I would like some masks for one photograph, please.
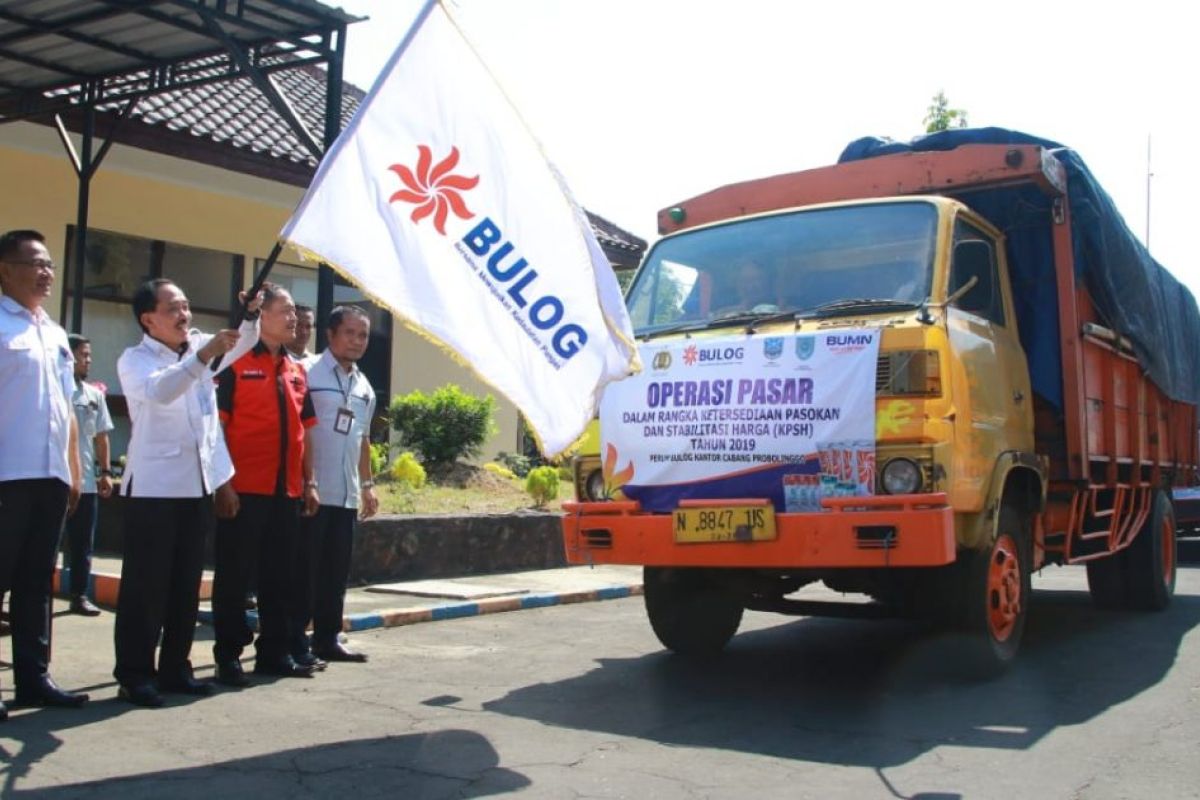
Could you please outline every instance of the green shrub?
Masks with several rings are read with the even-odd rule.
[[[423,487],[426,481],[426,471],[411,452],[404,452],[393,462],[389,473],[396,482],[405,484],[413,489],[419,489]]]
[[[512,470],[500,464],[489,462],[483,465],[483,469],[500,477],[511,480],[518,476]]]
[[[428,466],[449,466],[460,458],[478,456],[484,442],[494,430],[493,415],[496,401],[490,396],[476,397],[468,394],[456,385],[449,384],[436,389],[431,395],[416,391],[393,398],[389,411],[392,427],[398,432],[401,444],[415,451]]]
[[[526,478],[525,489],[532,497],[537,507],[543,507],[551,500],[557,498],[559,491],[559,476],[557,468],[549,466],[543,466],[532,469]]]
[[[517,477],[525,477],[529,472],[532,466],[531,460],[528,456],[520,454],[501,451],[497,454],[496,461],[508,468]]]
[[[371,475],[376,476],[382,474],[387,466],[387,461],[390,447],[388,443],[372,443],[370,449]]]
[[[566,465],[557,466],[557,469],[560,480],[570,483],[574,481],[574,471],[572,466]]]

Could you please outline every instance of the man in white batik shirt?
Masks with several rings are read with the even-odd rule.
[[[116,665],[114,672],[122,699],[145,708],[162,706],[161,691],[203,696],[212,692],[211,684],[194,679],[190,657],[196,621],[205,540],[214,526],[214,502],[238,503],[228,484],[235,472],[219,422],[213,377],[258,343],[258,297],[248,304],[240,328],[207,335],[190,328],[192,316],[186,294],[169,279],[146,281],[134,294],[133,313],[145,335],[139,344],[125,350],[118,362],[118,373],[133,424],[121,494],[126,498],[123,563],[115,631]],[[161,636],[161,644],[156,671],[154,655]]]

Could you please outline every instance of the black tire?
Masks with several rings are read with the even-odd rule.
[[[740,626],[744,608],[742,598],[701,569],[644,567],[644,601],[650,623],[657,637],[664,646],[678,654],[690,656],[709,656],[720,652]]]
[[[1152,509],[1148,520],[1124,553],[1127,604],[1130,609],[1142,611],[1160,611],[1168,606],[1174,593],[1177,565],[1175,517],[1171,501],[1166,492],[1160,490],[1155,493]]]
[[[1127,604],[1128,588],[1126,582],[1126,560],[1124,551],[1103,558],[1086,562],[1087,577],[1089,590],[1094,605],[1099,609],[1112,610],[1124,608]]]
[[[977,677],[993,677],[1005,671],[1015,659],[1025,627],[1031,593],[1030,517],[1027,513],[1006,500],[1001,507],[996,535],[985,550],[977,551],[967,556],[965,589],[966,665],[970,675]]]

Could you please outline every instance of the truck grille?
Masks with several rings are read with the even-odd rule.
[[[880,354],[877,361],[877,367],[876,384],[875,389],[877,394],[883,393],[888,387],[891,381],[891,371],[892,361],[888,354]]]

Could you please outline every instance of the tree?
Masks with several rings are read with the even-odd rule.
[[[932,133],[947,130],[951,128],[964,128],[969,126],[966,109],[949,109],[949,101],[942,89],[933,98],[932,104],[928,107],[926,116],[923,121],[927,133]]]

